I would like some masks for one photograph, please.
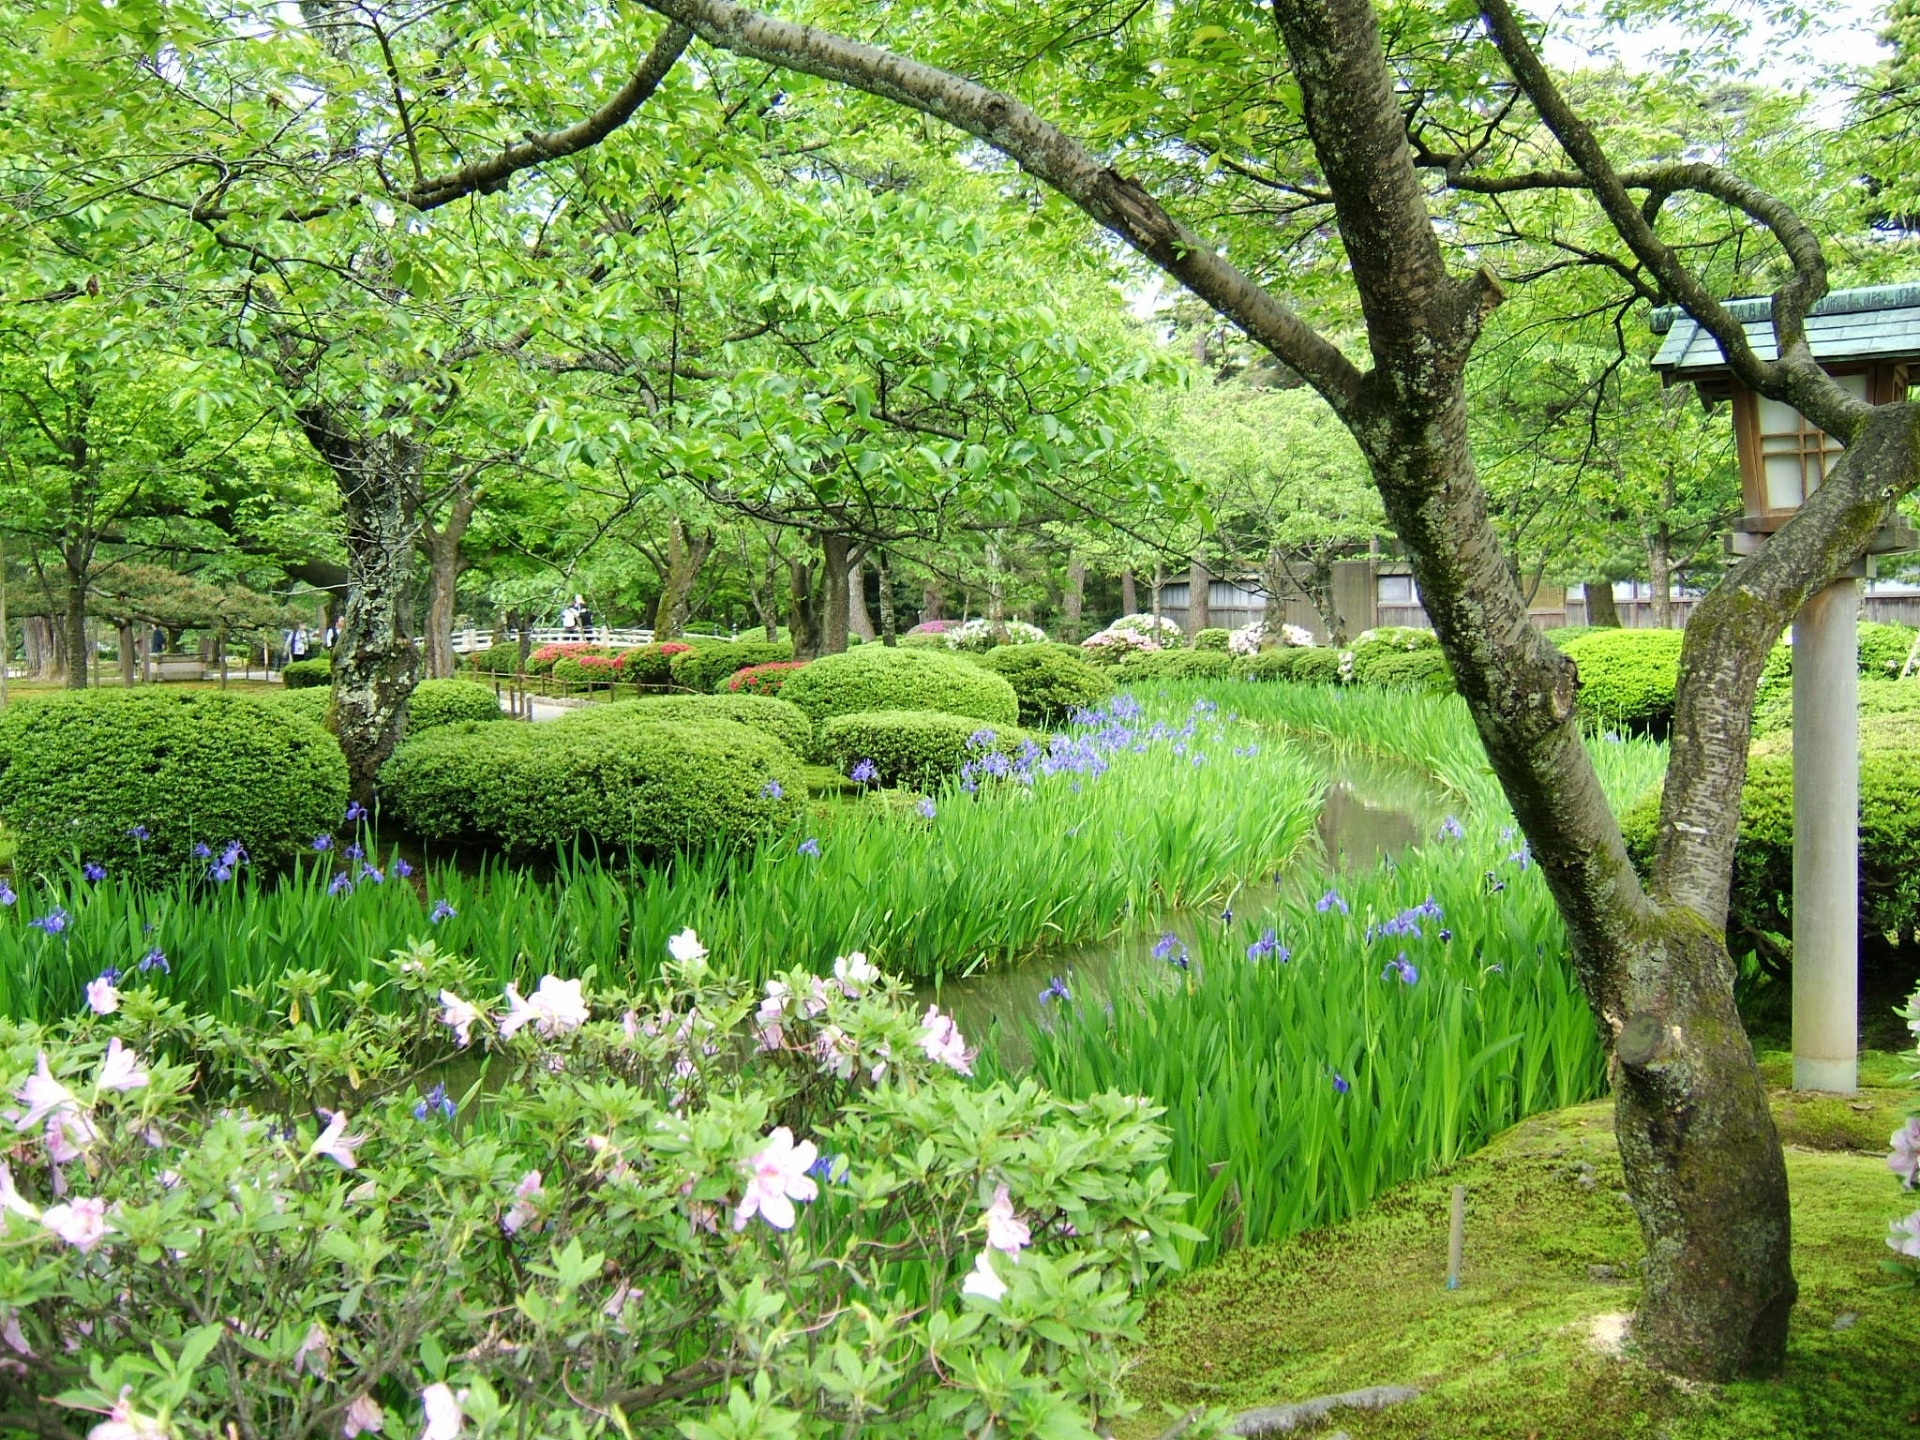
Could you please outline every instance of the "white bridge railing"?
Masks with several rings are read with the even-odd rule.
[[[615,628],[603,626],[570,629],[555,627],[533,627],[529,632],[533,648],[552,643],[589,643],[624,648],[650,644],[655,634],[650,628]],[[488,650],[496,643],[496,632],[468,628],[455,630],[452,637],[452,648],[457,653],[465,654]],[[509,629],[499,633],[499,639],[505,643],[518,643],[518,630]],[[733,636],[684,632],[692,638],[729,639]]]

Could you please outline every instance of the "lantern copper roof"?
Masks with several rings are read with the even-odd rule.
[[[1807,318],[1804,329],[1814,358],[1826,367],[1852,362],[1889,363],[1920,359],[1920,284],[1899,284],[1834,291],[1815,304]],[[1666,337],[1650,366],[1668,383],[1709,379],[1727,374],[1729,368],[1716,340],[1679,306],[1656,308],[1649,317],[1651,330]],[[1777,357],[1769,297],[1727,300],[1726,309],[1740,322],[1756,355],[1765,361]]]

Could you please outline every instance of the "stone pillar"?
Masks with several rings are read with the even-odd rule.
[[[1858,874],[1857,585],[1848,577],[1810,598],[1794,622],[1793,713],[1794,825],[1793,1010],[1794,1089],[1851,1093],[1857,1088]]]

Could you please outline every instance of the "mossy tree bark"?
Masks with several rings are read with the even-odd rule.
[[[391,754],[404,729],[408,699],[419,677],[419,652],[407,632],[408,588],[420,521],[411,497],[417,494],[425,453],[416,439],[396,431],[368,433],[330,407],[316,403],[296,412],[304,433],[333,474],[341,498],[349,576],[348,591],[333,650],[333,693],[330,717],[348,764],[350,794],[363,804],[371,804],[379,768]]]
[[[437,527],[423,511],[419,521],[419,543],[428,561],[428,600],[426,608],[425,671],[428,678],[445,679],[454,674],[452,635],[458,578],[467,565],[460,549],[480,499],[480,492],[468,483],[455,485],[446,516]]]
[[[1472,156],[1412,155],[1398,87],[1369,0],[1272,0],[1276,30],[1302,97],[1306,128],[1335,213],[1368,336],[1366,370],[1144,190],[1011,96],[871,46],[754,13],[728,0],[645,0],[709,42],[754,59],[838,81],[946,121],[1007,155],[1213,307],[1314,386],[1358,440],[1487,751],[1567,924],[1577,973],[1613,1053],[1620,1147],[1650,1262],[1638,1325],[1650,1360],[1686,1375],[1717,1379],[1778,1368],[1794,1294],[1784,1165],[1762,1085],[1733,1003],[1731,966],[1722,937],[1753,695],[1767,650],[1802,602],[1860,555],[1895,500],[1920,484],[1920,408],[1906,402],[1869,410],[1821,373],[1804,340],[1804,315],[1827,286],[1819,242],[1787,205],[1705,162],[1670,162],[1621,173],[1562,97],[1505,0],[1482,0],[1481,19],[1512,78],[1573,164],[1569,170],[1485,174]],[[1575,668],[1535,630],[1494,528],[1466,443],[1465,363],[1501,288],[1490,272],[1461,276],[1448,270],[1420,165],[1459,190],[1579,189],[1592,194],[1636,264],[1714,336],[1744,384],[1794,407],[1849,448],[1798,515],[1695,607],[1684,645],[1658,855],[1650,886],[1635,876],[1574,718]],[[1693,191],[1742,214],[1780,245],[1792,272],[1772,298],[1779,359],[1760,358],[1737,323],[1654,231],[1662,199]]]

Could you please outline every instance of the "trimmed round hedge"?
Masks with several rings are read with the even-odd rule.
[[[412,735],[443,725],[465,721],[497,721],[505,719],[496,695],[490,686],[458,679],[432,679],[417,683],[409,698],[405,733]]]
[[[1644,732],[1663,732],[1672,719],[1682,634],[1678,630],[1603,628],[1565,643],[1561,648],[1579,667],[1578,705],[1593,722]]]
[[[1889,936],[1894,946],[1920,938],[1920,810],[1911,801],[1920,784],[1920,709],[1885,716],[1863,715],[1860,728],[1859,817],[1859,920],[1863,969],[1885,953]],[[1793,775],[1789,739],[1782,735],[1754,746],[1743,791],[1729,902],[1729,943],[1737,953],[1747,948],[1741,939],[1766,933],[1791,937],[1793,902]],[[1620,822],[1631,855],[1643,871],[1649,869],[1656,843],[1660,790],[1656,787],[1627,811]]]
[[[1374,652],[1363,666],[1357,654],[1352,671],[1351,682],[1375,687],[1407,690],[1436,695],[1452,693],[1455,687],[1452,673],[1443,653],[1436,648],[1408,651]]]
[[[1170,680],[1207,679],[1224,678],[1232,672],[1232,657],[1223,651],[1203,650],[1172,650],[1152,652],[1137,652],[1124,656],[1112,668],[1113,679],[1122,684]]]
[[[715,693],[738,694],[742,693],[766,696],[778,696],[790,675],[811,662],[803,660],[788,660],[747,667],[728,676]]]
[[[712,693],[724,688],[726,681],[739,670],[754,666],[792,660],[794,651],[791,642],[742,641],[701,647],[673,657],[670,663],[671,681],[677,686],[703,694]]]
[[[1219,651],[1224,652],[1228,650],[1231,633],[1228,629],[1217,627],[1206,627],[1197,632],[1194,636],[1191,643],[1193,649],[1205,651]]]
[[[789,823],[800,813],[807,792],[801,764],[787,747],[769,736],[725,719],[599,725],[503,725],[466,722],[445,726],[402,744],[380,773],[383,810],[423,839],[484,844],[523,855],[573,848],[660,856],[716,845],[733,848]]]
[[[1352,658],[1348,676],[1355,683],[1378,685],[1393,684],[1393,680],[1374,677],[1377,668],[1385,675],[1398,676],[1403,673],[1400,663],[1404,656],[1439,652],[1437,636],[1432,631],[1413,627],[1380,627],[1362,633],[1350,648]]]
[[[595,706],[574,712],[551,723],[569,734],[591,730],[603,732],[626,729],[635,724],[716,720],[732,722],[769,735],[799,755],[807,754],[813,743],[813,726],[807,715],[796,706],[778,699],[750,694],[725,695],[666,695]]]
[[[1244,679],[1254,681],[1285,681],[1298,683],[1337,684],[1341,682],[1339,650],[1324,646],[1280,646],[1245,657],[1235,657],[1232,671]]]
[[[1038,727],[1064,720],[1075,710],[1095,705],[1114,693],[1114,682],[1109,675],[1084,660],[1071,647],[1038,644],[998,647],[979,656],[978,663],[1009,681],[1017,695],[1020,724]]]
[[[874,763],[880,785],[930,789],[961,770],[966,763],[994,751],[1009,752],[1032,738],[1016,727],[984,726],[978,719],[926,711],[879,711],[833,716],[821,725],[817,750],[822,760],[846,774],[863,759]]]
[[[286,690],[296,690],[305,688],[330,687],[332,682],[332,663],[329,657],[321,657],[293,661],[284,666],[281,672],[281,683]]]
[[[262,701],[283,713],[293,715],[324,727],[331,704],[331,687],[323,688],[303,688],[277,693],[270,693],[259,696]]]
[[[261,697],[143,687],[50,696],[0,712],[0,815],[17,838],[16,867],[23,872],[49,871],[76,857],[148,883],[165,883],[185,868],[205,865],[192,851],[196,843],[217,849],[238,840],[258,867],[277,868],[307,848],[316,834],[338,828],[348,800],[346,763],[332,735],[319,725]]]
[[[835,715],[884,710],[929,710],[1007,725],[1018,723],[1018,697],[1009,682],[975,662],[950,654],[875,645],[817,659],[786,679],[780,698],[801,707],[817,725]]]

